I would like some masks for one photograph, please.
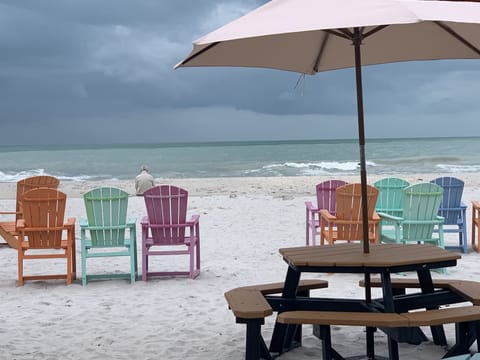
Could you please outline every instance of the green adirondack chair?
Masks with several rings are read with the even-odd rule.
[[[442,200],[443,192],[443,188],[437,184],[422,182],[406,187],[403,191],[403,199],[402,203],[403,212],[402,216],[396,216],[381,212],[377,214],[383,219],[390,221],[394,226],[389,228],[381,227],[380,234],[380,241],[384,243],[430,243],[440,247],[444,248],[444,237],[443,228],[444,218],[438,215],[438,211]],[[434,226],[438,226],[438,233],[434,233]]]
[[[136,241],[136,219],[127,219],[128,193],[120,189],[112,187],[101,187],[91,190],[84,194],[84,200],[87,216],[87,220],[80,220],[81,238],[82,266],[82,285],[86,286],[88,280],[94,279],[115,278],[128,278],[133,284],[138,273],[137,266]],[[88,258],[111,257],[116,257],[119,256],[130,256],[130,273],[115,273],[111,272],[107,273],[87,275],[86,264]],[[91,237],[87,238],[87,231]]]
[[[380,212],[395,216],[401,217],[403,212],[402,204],[403,200],[403,189],[410,185],[409,182],[403,179],[395,177],[387,177],[379,180],[374,183],[374,187],[379,190],[379,193],[375,209],[377,213]]]

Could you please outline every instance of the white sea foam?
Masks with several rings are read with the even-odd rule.
[[[44,169],[35,169],[22,171],[16,173],[10,172],[4,172],[0,171],[0,182],[8,183],[12,182],[13,183],[25,178],[33,176],[48,175],[52,175],[56,177],[62,181],[84,181],[93,179],[98,177],[96,176],[87,175],[73,176],[67,176],[51,174],[47,173]]]
[[[447,172],[456,173],[476,172],[480,171],[480,165],[462,165],[442,164],[438,164],[437,167],[443,171]]]

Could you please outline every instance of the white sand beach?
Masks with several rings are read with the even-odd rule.
[[[0,359],[103,359],[183,359],[211,360],[216,359],[243,360],[245,347],[245,325],[237,324],[224,298],[224,292],[239,286],[268,282],[283,281],[287,267],[277,251],[282,247],[301,246],[305,245],[305,200],[314,200],[315,184],[328,178],[322,177],[280,177],[274,178],[164,179],[157,179],[157,183],[168,183],[183,187],[189,191],[189,214],[200,214],[201,250],[201,275],[195,280],[180,277],[151,279],[147,283],[139,280],[133,285],[126,280],[107,280],[92,282],[83,288],[79,280],[67,287],[62,280],[28,282],[22,287],[17,287],[17,250],[5,247],[0,248],[0,296],[2,305],[0,327]],[[66,216],[80,218],[85,216],[82,193],[99,185],[118,186],[133,194],[133,182],[112,181],[106,182],[62,182],[59,189],[68,195]],[[329,288],[314,291],[329,297],[364,297],[364,291],[358,285],[361,276],[346,274],[311,274],[309,278],[321,278],[329,281]],[[363,328],[334,327],[332,340],[335,348],[344,356],[363,354],[365,349]],[[480,277],[479,254],[471,252],[462,256],[455,268],[450,268],[447,275],[437,274],[433,276],[473,280]],[[418,345],[400,344],[401,359],[425,360],[441,358],[446,350],[428,341]],[[312,335],[311,326],[304,329],[304,346],[282,355],[279,359],[321,359],[320,341]],[[480,174],[459,174],[465,182],[464,202],[470,206],[467,212],[467,229],[470,237],[471,200],[480,199]],[[128,272],[128,259],[107,258],[89,262],[90,272]],[[15,209],[15,183],[0,184],[0,211]],[[129,197],[129,215],[139,220],[145,213],[143,197]],[[166,268],[187,268],[187,256],[163,259]],[[375,335],[377,354],[387,355],[386,336],[379,330]],[[64,268],[63,262],[45,261],[44,270],[49,272]],[[437,176],[430,174],[404,177],[411,182],[429,181]],[[263,331],[265,339],[269,340],[274,322],[273,316],[267,319]],[[450,346],[454,336],[454,325],[446,325]],[[80,248],[77,244],[77,274],[80,275]],[[447,234],[446,243],[456,241],[456,234]],[[137,242],[141,242],[141,228],[137,222]],[[368,176],[369,184],[381,176]],[[356,177],[344,179],[350,182],[359,181]],[[431,340],[430,330],[424,331]],[[77,242],[79,242],[79,229],[77,225]]]

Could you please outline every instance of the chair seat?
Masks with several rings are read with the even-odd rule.
[[[43,248],[37,248],[31,247],[29,241],[21,241],[19,244],[22,249],[36,250],[37,249],[45,249]],[[69,242],[66,240],[62,240],[60,244],[60,248],[52,248],[52,250],[56,250],[67,249],[68,245],[69,247]]]
[[[173,245],[167,244],[155,244],[152,238],[147,238],[145,241],[145,245],[149,247],[156,246],[177,246],[178,244]],[[190,246],[191,244],[196,242],[196,238],[191,238],[193,237],[186,236],[183,240],[185,246]]]

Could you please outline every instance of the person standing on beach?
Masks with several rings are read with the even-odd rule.
[[[143,193],[147,190],[155,186],[154,179],[154,178],[149,172],[148,166],[146,165],[142,165],[139,175],[137,175],[135,179],[135,183],[136,195],[139,196],[143,196]]]

